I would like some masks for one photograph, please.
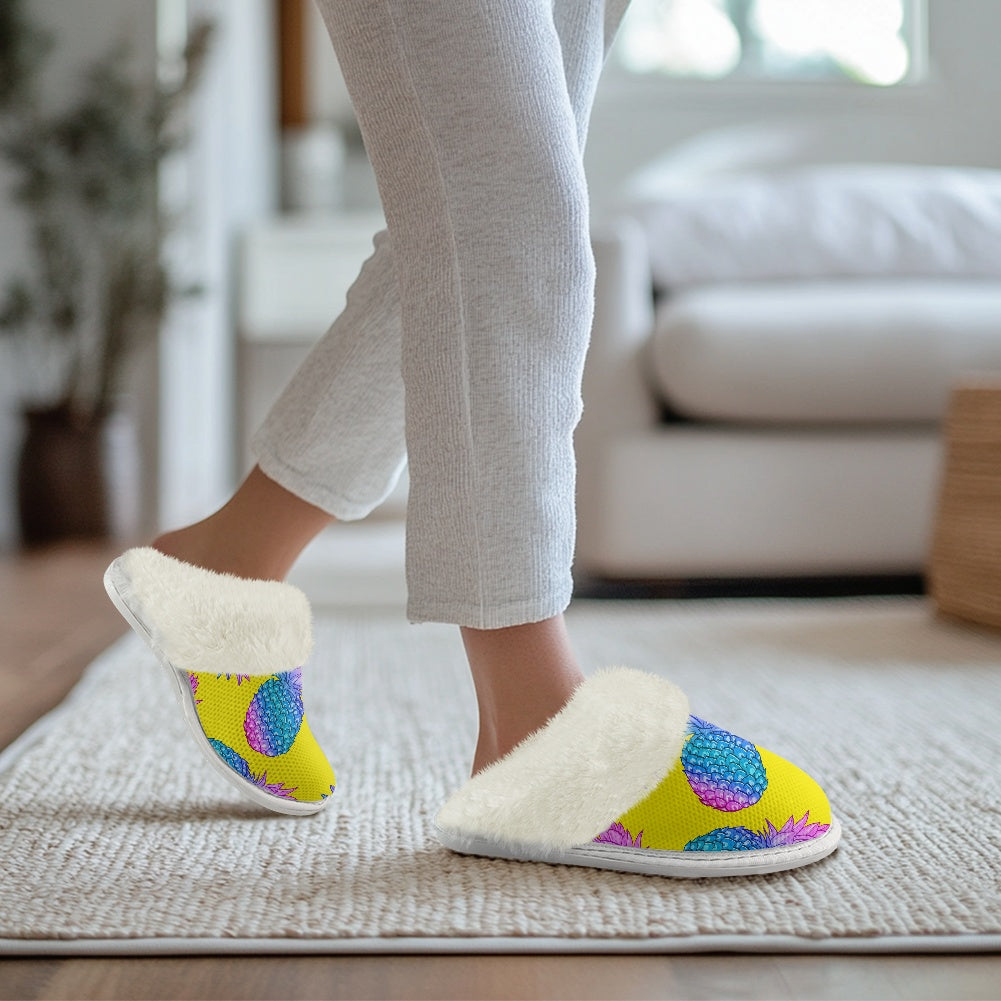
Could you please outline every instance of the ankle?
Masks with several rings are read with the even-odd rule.
[[[484,719],[482,709],[471,771],[473,775],[482,770],[503,756],[507,752],[501,750],[501,744],[495,729],[492,724]]]
[[[479,771],[506,754],[532,733],[544,726],[564,706],[583,679],[568,639],[562,616],[552,619],[507,629],[482,631],[463,628],[463,637],[477,694],[480,722],[479,736],[473,762],[473,773]]]
[[[507,713],[491,728],[480,728],[473,764],[474,773],[506,755],[532,734],[541,729],[567,704],[582,679],[558,686],[549,686],[545,692],[534,692],[517,705],[506,707]],[[481,702],[481,715],[488,710]]]

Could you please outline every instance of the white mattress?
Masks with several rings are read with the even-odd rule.
[[[773,422],[937,422],[944,416],[951,387],[966,375],[996,371],[1001,379],[1001,282],[891,279],[770,282],[698,286],[670,297],[659,308],[650,348],[653,378],[664,399],[681,414],[702,419]]]

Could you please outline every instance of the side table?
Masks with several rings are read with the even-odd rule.
[[[979,623],[1001,628],[1001,372],[996,379],[957,386],[952,393],[945,427],[946,451],[928,575],[931,597],[940,611]]]

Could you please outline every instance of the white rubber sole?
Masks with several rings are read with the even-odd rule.
[[[285,815],[304,816],[316,814],[328,805],[329,800],[314,802],[302,802],[272,795],[257,787],[243,778],[221,759],[210,744],[199,719],[191,693],[188,672],[174,666],[155,642],[150,631],[123,597],[129,577],[116,558],[106,570],[103,580],[106,592],[117,609],[132,629],[149,647],[168,676],[189,729],[204,759],[218,775],[250,801],[271,811]]]
[[[502,845],[485,838],[463,835],[436,827],[435,834],[441,845],[461,854],[511,860],[592,867],[630,873],[677,878],[705,878],[758,875],[793,869],[821,860],[835,851],[841,838],[841,824],[833,817],[829,830],[819,837],[794,845],[745,851],[695,852],[654,850],[597,843],[561,850],[529,845]]]

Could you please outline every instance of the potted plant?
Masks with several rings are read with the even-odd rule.
[[[131,68],[128,46],[121,42],[87,68],[66,106],[51,110],[41,98],[40,83],[52,39],[29,19],[23,0],[0,2],[0,152],[14,178],[12,196],[27,218],[32,260],[27,274],[11,279],[0,295],[0,330],[21,388],[24,434],[18,466],[19,511],[22,542],[29,545],[61,537],[106,535],[109,530],[103,435],[121,390],[126,364],[136,347],[155,338],[174,290],[161,258],[167,225],[157,196],[159,168],[164,158],[184,145],[179,118],[198,80],[209,48],[211,25],[199,22],[191,31],[177,78],[169,83],[140,81]]]

